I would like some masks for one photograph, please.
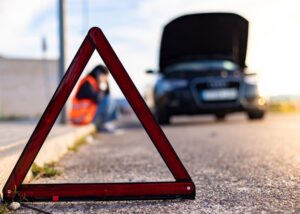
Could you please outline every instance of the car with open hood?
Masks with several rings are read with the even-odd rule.
[[[164,124],[170,123],[170,118],[175,115],[212,114],[218,119],[224,119],[228,113],[243,111],[247,113],[249,119],[262,119],[265,114],[267,102],[259,93],[258,86],[256,80],[256,74],[248,72],[246,64],[246,58],[248,35],[248,28],[249,24],[247,20],[239,15],[231,13],[202,13],[182,16],[173,20],[164,27],[161,42],[159,61],[159,77],[153,89],[153,93],[154,113],[159,123]],[[154,73],[150,69],[147,73]]]

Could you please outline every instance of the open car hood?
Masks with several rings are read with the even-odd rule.
[[[172,21],[166,25],[163,31],[160,52],[160,60],[159,64],[161,73],[167,65],[186,60],[203,59],[225,59],[230,60],[238,64],[242,68],[246,67],[245,62],[247,49],[248,29],[248,21],[244,18],[236,14],[228,13],[205,13],[201,14],[194,14],[182,16]]]

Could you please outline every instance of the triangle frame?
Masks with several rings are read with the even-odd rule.
[[[3,189],[3,197],[4,201],[21,201],[25,199],[28,201],[63,201],[86,200],[122,200],[161,199],[174,199],[178,198],[195,199],[195,186],[190,176],[182,163],[162,130],[155,120],[152,114],[120,61],[103,33],[99,28],[93,27],[89,31],[50,101],[11,173]],[[111,183],[79,183],[57,184],[22,184],[25,177],[53,126],[66,101],[94,51],[98,52],[118,85],[137,116],[148,135],[174,177],[176,181],[166,182]]]

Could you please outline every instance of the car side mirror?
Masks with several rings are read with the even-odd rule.
[[[245,68],[243,74],[244,72],[244,76],[253,76],[257,75],[257,72],[253,70],[251,70],[247,67]]]
[[[249,73],[251,72],[247,73],[245,73],[244,76],[257,76],[257,73],[253,72]]]
[[[155,73],[154,70],[148,69],[150,70],[146,70],[146,74],[154,74]]]

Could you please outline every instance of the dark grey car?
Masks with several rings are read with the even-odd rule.
[[[168,124],[172,115],[214,114],[217,119],[224,119],[227,114],[234,112],[243,111],[248,114],[249,119],[263,119],[266,109],[266,99],[260,96],[254,74],[247,73],[245,62],[246,57],[248,34],[248,21],[244,18],[236,14],[228,13],[207,13],[203,14],[198,14],[186,15],[175,19],[165,26],[162,37],[160,53],[159,70],[160,77],[156,82],[153,93],[154,107],[155,114],[159,123],[164,124]]]

